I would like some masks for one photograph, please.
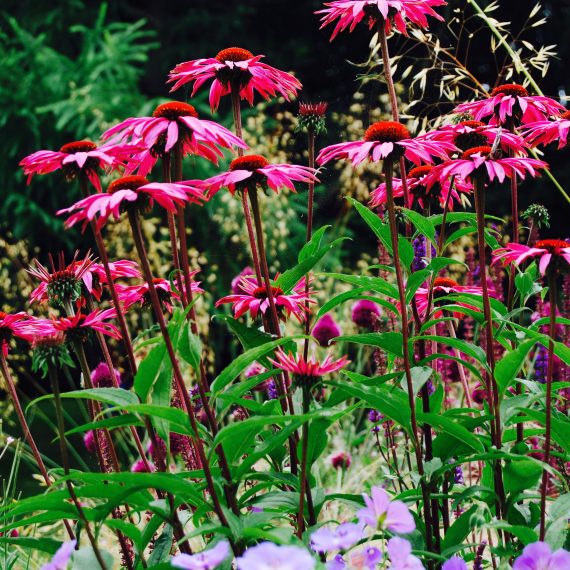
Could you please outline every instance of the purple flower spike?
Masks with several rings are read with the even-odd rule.
[[[366,507],[360,510],[357,514],[359,521],[375,529],[386,529],[392,532],[405,534],[414,531],[416,527],[414,519],[407,506],[401,501],[396,500],[391,502],[389,496],[385,490],[379,487],[372,487],[371,496],[363,494]]]
[[[281,546],[268,542],[264,542],[246,550],[243,556],[237,558],[237,570],[244,570],[313,570],[317,563],[306,549],[295,546]]]
[[[563,549],[559,549],[553,552],[548,544],[544,542],[536,542],[526,546],[521,555],[514,561],[513,570],[566,570],[570,568],[570,552]]]
[[[189,554],[181,554],[174,557],[171,562],[173,567],[188,570],[213,570],[228,558],[230,551],[229,543],[226,541],[220,541],[213,548],[203,551],[197,554],[187,555]]]

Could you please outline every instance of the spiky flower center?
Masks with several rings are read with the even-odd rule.
[[[189,116],[197,118],[198,114],[196,110],[192,105],[182,102],[174,101],[158,105],[153,112],[153,117],[161,118],[165,118],[173,121],[180,117]]]
[[[566,111],[561,115],[561,119],[566,120],[570,120],[570,110],[568,111]]]
[[[466,120],[461,122],[457,124],[460,126],[468,127],[474,129],[485,126],[485,123],[475,120]]]
[[[80,152],[89,152],[94,150],[98,147],[96,144],[90,141],[86,140],[80,141],[75,141],[64,144],[60,149],[60,152],[68,154],[72,154]]]
[[[227,61],[236,62],[246,61],[254,57],[253,53],[245,49],[237,47],[232,47],[221,50],[215,57],[215,59],[220,62],[223,63]]]
[[[445,287],[450,288],[455,287],[459,284],[454,280],[450,278],[440,277],[435,279],[433,284],[434,288],[437,287]]]
[[[231,162],[229,167],[230,171],[241,170],[245,170],[253,172],[266,166],[270,163],[262,156],[258,155],[244,155],[246,156],[239,157],[235,159]]]
[[[149,183],[148,179],[146,177],[135,175],[126,176],[119,178],[111,183],[108,188],[108,193],[111,194],[121,190],[131,190],[135,191],[139,188]]]
[[[62,333],[58,332],[53,334],[48,335],[34,338],[32,345],[33,350],[41,350],[50,351],[54,349],[59,349],[64,346],[65,341],[65,337]]]
[[[463,153],[461,158],[464,160],[470,159],[474,155],[479,153],[483,156],[489,156],[492,151],[492,147],[485,145],[481,146],[478,146],[467,150]]]
[[[527,90],[523,86],[516,84],[505,84],[494,88],[491,92],[491,97],[502,94],[504,95],[516,97],[527,97],[529,94]]]
[[[46,290],[49,302],[55,306],[64,306],[67,301],[75,302],[81,296],[82,290],[82,281],[78,279],[76,275],[72,270],[65,269],[51,273],[48,278],[46,284]]]
[[[429,165],[423,165],[425,166],[420,166],[412,168],[408,173],[408,177],[411,178],[416,178],[418,179],[423,177],[430,173],[433,170],[433,166]]]
[[[535,245],[536,248],[545,249],[550,253],[555,254],[559,253],[563,249],[570,248],[570,243],[564,240],[552,239],[538,240]]]
[[[256,288],[250,295],[258,299],[267,299],[267,290],[265,286],[261,286]],[[271,286],[271,290],[273,298],[274,298],[283,294],[283,290],[277,286]]]
[[[327,102],[311,103],[305,102],[307,103],[299,103],[299,116],[314,116],[321,117],[325,115],[327,110],[328,104]]]
[[[410,134],[406,127],[398,122],[386,121],[378,122],[371,125],[366,131],[364,135],[364,140],[368,142],[396,142],[410,138]]]

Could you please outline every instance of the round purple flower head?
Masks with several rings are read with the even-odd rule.
[[[526,546],[521,554],[515,561],[513,565],[513,570],[568,570],[570,567],[570,552],[563,549],[559,549],[553,552],[548,544],[544,542],[536,542]]]
[[[315,325],[312,330],[312,335],[317,341],[321,347],[328,347],[331,340],[332,339],[341,335],[341,329],[334,319],[330,314],[325,314]]]
[[[231,290],[233,294],[246,294],[242,286],[241,282],[244,277],[250,276],[254,276],[254,272],[252,268],[247,265],[241,272],[232,279],[231,286]]]
[[[92,383],[95,388],[109,388],[114,386],[112,376],[110,370],[108,366],[105,362],[100,362],[94,370],[91,371],[91,379]],[[121,376],[119,371],[115,368],[115,374],[119,385],[121,381]]]
[[[225,540],[218,543],[212,548],[193,555],[181,554],[174,557],[171,562],[173,567],[189,570],[213,570],[228,558],[230,551],[229,543]]]
[[[56,552],[50,562],[49,562],[41,567],[41,570],[66,570],[76,545],[78,541],[74,540],[64,542]]]
[[[361,523],[369,526],[374,529],[386,529],[392,532],[403,534],[413,532],[416,527],[415,521],[406,504],[399,500],[391,501],[389,495],[383,488],[375,486],[371,491],[371,497],[363,493],[363,496],[366,507],[357,512],[358,519]]]
[[[361,299],[352,305],[352,311],[351,318],[356,325],[362,328],[373,330],[375,327],[380,317],[380,310],[378,304],[366,299]]]
[[[281,546],[268,542],[264,542],[246,550],[242,557],[237,558],[237,570],[313,570],[317,563],[306,549],[295,546],[289,546],[285,545]]]
[[[340,451],[331,456],[331,463],[334,469],[346,469],[350,467],[352,460],[350,453],[344,451]]]
[[[88,430],[85,434],[83,439],[85,447],[88,452],[92,454],[95,453],[96,449],[96,445],[95,438],[93,430]]]
[[[131,467],[131,472],[136,473],[142,473],[149,472],[145,464],[142,459],[138,459]],[[150,461],[148,462],[151,472],[157,471],[154,465]]]

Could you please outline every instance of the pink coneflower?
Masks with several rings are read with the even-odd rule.
[[[505,265],[512,264],[519,266],[523,262],[528,259],[538,258],[538,265],[541,275],[545,275],[547,270],[559,272],[564,272],[570,270],[570,243],[564,240],[552,239],[538,240],[532,248],[522,244],[510,243],[505,247],[497,249],[493,252],[493,264],[501,260]]]
[[[124,210],[133,207],[144,210],[153,206],[155,201],[162,207],[169,211],[175,212],[178,206],[184,206],[187,202],[201,204],[205,199],[201,190],[188,184],[170,183],[150,183],[144,176],[124,176],[116,180],[109,185],[107,193],[96,194],[83,199],[68,208],[58,211],[57,215],[72,214],[65,222],[66,227],[71,227],[79,222],[83,222],[84,226],[89,222],[96,219],[98,227],[102,227],[112,214],[117,220]]]
[[[276,194],[281,188],[286,187],[295,192],[294,182],[318,182],[315,169],[299,165],[277,164],[271,164],[261,155],[246,155],[235,159],[231,162],[228,171],[202,181],[188,181],[189,184],[202,188],[207,192],[208,197],[212,196],[222,188],[228,188],[232,196],[237,191],[242,191],[248,189],[254,190],[258,188],[264,189],[271,188]]]
[[[60,305],[67,301],[75,302],[81,297],[83,284],[90,293],[93,291],[92,280],[89,275],[94,262],[93,258],[88,254],[83,260],[77,260],[78,253],[76,251],[73,261],[66,267],[62,253],[58,258],[58,266],[56,267],[52,257],[50,256],[52,271],[42,265],[38,260],[34,260],[34,265],[28,269],[29,273],[42,283],[31,293],[30,300],[34,302],[48,301],[53,304]]]
[[[501,150],[506,151],[511,151],[516,154],[526,154],[525,142],[521,137],[509,131],[504,128],[493,125],[487,125],[481,121],[471,120],[467,120],[454,124],[450,124],[444,125],[433,131],[428,132],[425,137],[430,139],[446,141],[454,144],[457,148],[463,152],[471,148],[481,146],[492,146],[498,139]]]
[[[139,303],[144,308],[149,308],[152,306],[148,283],[140,285],[127,286],[119,284],[116,287],[119,300],[126,311],[135,304]],[[154,278],[153,283],[159,297],[161,304],[168,312],[172,312],[173,305],[172,300],[180,300],[179,293],[172,288],[170,281],[160,278]],[[200,282],[192,280],[191,289],[193,294],[200,294],[205,292],[200,286]],[[198,273],[198,269],[189,274],[191,278]]]
[[[545,120],[528,123],[524,126],[523,135],[526,143],[534,147],[540,145],[545,146],[553,142],[558,141],[558,149],[565,147],[568,143],[568,135],[570,131],[570,111],[565,111],[562,115],[551,120]]]
[[[443,141],[430,140],[424,136],[412,139],[408,130],[405,126],[399,123],[390,121],[383,121],[372,124],[366,131],[363,140],[340,143],[324,148],[317,157],[317,163],[322,165],[334,159],[349,159],[355,167],[367,159],[374,162],[389,158],[396,160],[403,156],[418,165],[423,162],[432,163],[435,156],[444,159],[449,159],[449,153],[457,150],[453,144]]]
[[[10,314],[0,311],[0,348],[4,357],[8,356],[9,342],[12,337],[20,338],[31,342],[36,336],[53,331],[53,327],[49,321],[35,318],[22,312]]]
[[[434,168],[431,164],[412,168],[407,175],[407,184],[410,204],[406,207],[412,207],[415,201],[422,209],[436,201],[443,209],[447,203],[449,210],[453,211],[455,202],[461,202],[460,193],[472,193],[472,185],[458,177],[455,177],[453,186],[449,178],[428,185],[429,175]],[[371,209],[387,203],[386,183],[382,183],[376,189],[371,192],[369,204]],[[393,197],[404,197],[404,189],[401,178],[393,178]]]
[[[127,167],[127,174],[135,171],[139,174],[145,176],[151,171],[158,159],[171,151],[177,143],[181,143],[183,155],[196,155],[201,156],[217,164],[219,158],[223,157],[223,153],[218,146],[229,149],[236,147],[244,149],[248,148],[246,143],[227,129],[215,122],[198,118],[198,114],[194,107],[187,103],[175,101],[159,105],[154,111],[152,117],[129,118],[108,130],[102,136],[103,140],[109,139],[124,142],[129,140],[138,146],[143,147],[143,151],[134,155]]]
[[[255,319],[262,314],[266,314],[270,307],[267,290],[264,284],[258,282],[256,278],[244,277],[240,285],[245,293],[229,295],[220,299],[216,302],[216,307],[226,303],[233,303],[234,318],[238,318],[247,312]],[[278,285],[272,285],[273,297],[280,319],[285,321],[292,313],[300,323],[305,320],[308,310],[305,303],[316,303],[310,299],[311,292],[305,293],[305,280],[303,277],[293,288],[290,293],[285,294]]]
[[[470,113],[477,121],[488,117],[492,117],[490,124],[504,124],[509,117],[522,124],[545,120],[551,117],[559,115],[566,110],[561,104],[550,98],[543,96],[530,96],[526,88],[517,84],[506,84],[494,88],[487,99],[460,104],[453,112],[458,113]]]
[[[68,337],[81,340],[85,340],[88,335],[89,331],[96,331],[116,339],[120,339],[121,335],[117,327],[107,321],[116,318],[116,313],[115,309],[109,309],[103,310],[98,309],[88,314],[79,312],[70,317],[60,317],[56,319],[52,319],[54,329],[63,333]]]
[[[482,296],[482,291],[481,287],[473,286],[462,286],[452,279],[443,277],[434,279],[433,285],[433,306],[436,310],[433,313],[433,317],[438,318],[442,316],[442,311],[436,308],[441,305],[437,299],[455,293],[464,293]],[[416,292],[415,297],[417,309],[421,317],[424,318],[428,307],[429,295],[429,289],[421,286]],[[462,302],[459,305],[477,310],[475,307]],[[458,313],[453,316],[460,318],[462,315]]]
[[[30,155],[21,160],[19,164],[28,177],[27,181],[29,185],[34,174],[47,174],[61,169],[68,180],[76,178],[80,173],[84,173],[92,185],[100,192],[101,186],[98,171],[103,168],[110,170],[115,170],[124,166],[124,161],[130,158],[133,153],[138,150],[136,146],[121,144],[110,144],[99,147],[91,141],[83,140],[68,143],[62,146],[59,151],[41,150]]]
[[[351,33],[360,22],[365,21],[371,30],[379,22],[385,22],[386,33],[391,33],[392,23],[400,33],[407,35],[406,20],[422,28],[428,28],[427,16],[431,16],[439,20],[444,19],[433,10],[431,6],[441,6],[447,3],[443,0],[337,0],[325,3],[326,8],[316,11],[317,14],[323,14],[321,29],[338,20],[331,38],[331,42],[339,33],[348,29]]]
[[[459,176],[464,180],[472,182],[473,176],[480,174],[486,175],[487,179],[491,181],[496,179],[500,182],[517,175],[522,179],[527,173],[533,177],[537,176],[537,170],[548,168],[547,164],[543,161],[526,157],[507,157],[503,158],[493,153],[491,146],[480,146],[465,151],[460,158],[448,161],[436,166],[428,176],[428,184],[444,181],[451,176]]]
[[[213,58],[200,59],[188,61],[177,65],[170,73],[168,82],[174,82],[173,91],[188,83],[193,83],[192,97],[202,85],[213,78],[210,90],[209,100],[213,112],[217,109],[221,97],[230,94],[232,89],[238,91],[241,99],[246,99],[252,106],[256,90],[266,101],[280,93],[287,100],[296,95],[302,87],[301,83],[293,76],[261,62],[263,55],[255,56],[247,50],[236,47],[231,47],[221,51]]]
[[[319,380],[324,376],[338,371],[347,366],[350,362],[346,355],[340,358],[335,360],[332,354],[327,355],[322,362],[311,358],[305,359],[302,354],[294,355],[292,352],[286,353],[280,348],[275,351],[276,360],[269,358],[270,362],[280,369],[295,375],[302,382],[313,384]]]

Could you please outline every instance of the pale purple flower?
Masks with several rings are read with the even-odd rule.
[[[363,528],[361,524],[348,523],[344,523],[333,529],[326,527],[321,527],[311,535],[311,548],[317,552],[328,552],[336,550],[344,550],[348,549],[358,542],[362,538]]]
[[[56,552],[50,562],[44,564],[41,568],[41,570],[66,570],[71,557],[77,543],[76,539],[70,541],[64,542]]]
[[[196,554],[189,555],[187,554],[181,554],[172,558],[171,563],[173,567],[189,570],[212,570],[216,568],[227,559],[230,553],[229,543],[225,540],[217,543],[214,547]]]
[[[456,555],[455,555],[444,563],[441,570],[468,570],[467,565],[463,559]]]
[[[570,552],[563,549],[559,549],[553,552],[548,544],[544,542],[536,542],[526,546],[521,554],[515,561],[513,565],[513,570],[568,570],[570,567]]]
[[[412,549],[410,542],[402,538],[394,537],[388,540],[387,549],[390,559],[390,565],[386,570],[425,570],[425,569],[420,559],[410,553]]]
[[[316,567],[316,562],[307,550],[296,546],[278,545],[268,542],[264,542],[246,550],[243,556],[237,558],[237,570],[312,570]]]
[[[382,559],[382,554],[378,548],[368,546],[358,550],[347,553],[344,557],[339,554],[332,560],[327,563],[327,570],[375,570]]]
[[[382,487],[372,487],[371,496],[363,494],[366,507],[360,510],[357,514],[359,521],[375,529],[386,529],[392,532],[399,533],[409,533],[415,530],[416,527],[414,519],[407,506],[401,500],[391,501],[389,495]]]

